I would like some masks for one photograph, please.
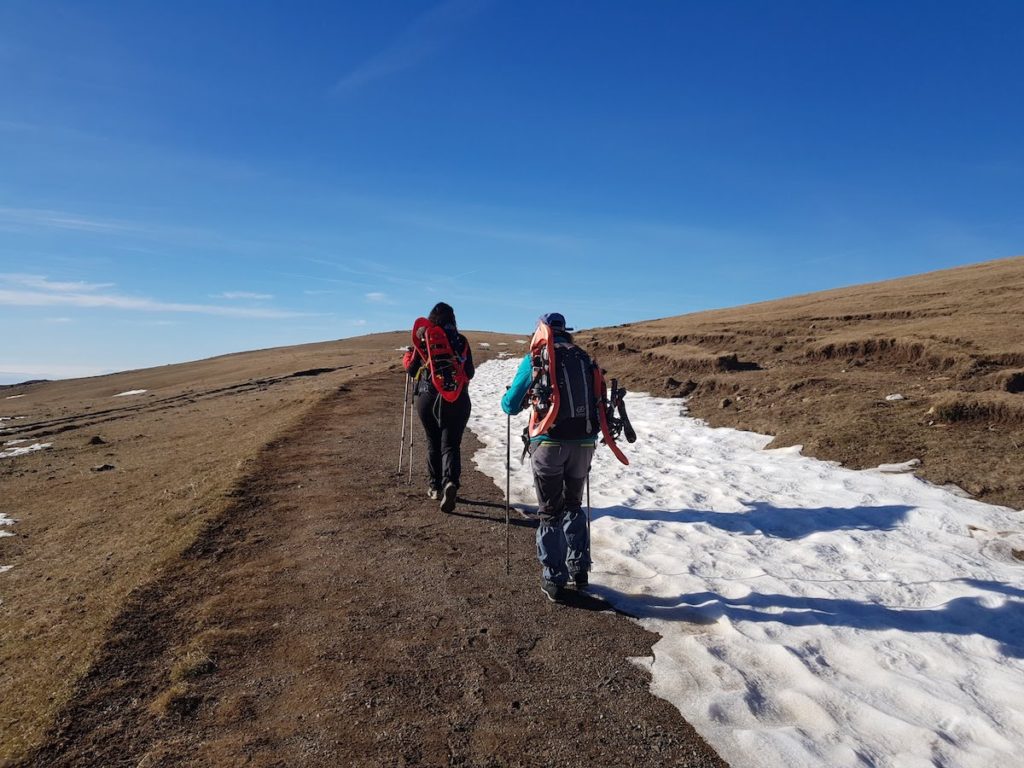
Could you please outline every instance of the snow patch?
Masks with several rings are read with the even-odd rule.
[[[4,514],[0,512],[0,538],[12,536],[15,534],[5,530],[4,527],[13,525],[15,521]],[[0,564],[0,574],[1,574],[9,570],[14,566],[4,565]]]
[[[15,457],[38,451],[52,448],[52,443],[41,444],[36,443],[29,446],[9,448],[0,452],[0,459]]]
[[[5,399],[14,399],[21,398],[25,396],[24,394],[17,394],[19,395],[14,395],[5,397]]]
[[[630,393],[628,406],[640,442],[623,446],[632,463],[626,468],[600,447],[591,470],[593,590],[661,636],[648,660],[652,692],[672,702],[733,768],[775,765],[798,767],[1019,765],[1024,726],[1024,567],[1012,552],[1024,548],[1020,513],[953,494],[910,475],[855,470],[801,456],[794,448],[765,451],[769,436],[712,427],[682,414],[678,401]],[[484,445],[472,459],[504,489],[506,421],[498,403],[517,370],[516,360],[483,362],[474,379],[474,406],[470,426]],[[521,504],[535,501],[529,465],[511,461],[511,501]],[[512,417],[513,453],[526,417]]]
[[[892,402],[897,401],[901,401],[906,399],[904,395],[898,393],[894,393],[886,396],[884,400]]]
[[[139,389],[135,390],[131,390],[116,394],[111,397],[121,397],[137,395],[142,394],[147,392],[149,390],[143,389]]]
[[[917,458],[913,458],[907,461],[899,463],[890,463],[878,465],[875,470],[885,473],[901,473],[910,472],[921,464],[921,460]]]
[[[489,349],[491,346],[491,344],[487,342],[480,342],[479,341],[478,346],[482,348]]]
[[[801,455],[803,448],[803,444],[794,444],[796,445],[782,447],[774,449],[765,449],[765,452],[770,454],[781,455],[797,456]],[[680,415],[686,415],[685,413]]]

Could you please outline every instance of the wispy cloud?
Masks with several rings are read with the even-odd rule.
[[[202,314],[227,317],[279,319],[310,316],[310,313],[305,313],[274,309],[226,307],[211,305],[160,301],[148,298],[141,298],[117,295],[91,294],[62,294],[0,289],[0,306],[63,306],[83,308],[98,308],[155,312],[169,312]]]
[[[384,282],[396,285],[418,287],[423,286],[423,278],[418,276],[410,276],[408,270],[397,269],[388,263],[359,259],[348,260],[352,263],[341,263],[302,257],[297,258],[324,266],[331,267],[344,273],[361,277],[365,276],[372,279],[363,281],[332,278],[320,276],[300,275],[292,273],[283,273],[295,277],[340,285],[346,285],[358,288],[372,287]]]
[[[90,283],[82,281],[67,282],[51,281],[42,276],[22,273],[0,273],[0,282],[14,283],[23,286],[46,291],[65,292],[91,292],[113,287],[114,283]]]
[[[18,121],[6,120],[0,120],[0,131],[15,133],[24,133],[37,132],[40,128],[35,124]]]
[[[367,324],[367,320],[363,319],[352,320],[352,325],[360,327],[368,325]]]
[[[211,295],[211,298],[221,298],[231,300],[268,300],[273,299],[273,295],[269,294],[244,291],[228,291],[218,294]]]
[[[29,122],[16,120],[0,119],[0,132],[39,136],[63,142],[87,140],[85,141],[103,141],[103,139],[95,134],[76,128],[46,123]],[[0,57],[2,57],[2,49],[0,49]]]
[[[0,207],[0,231],[18,232],[61,231],[97,236],[108,240],[108,247],[150,254],[159,253],[171,244],[193,248],[198,247],[221,251],[239,253],[249,256],[255,252],[287,248],[294,250],[295,242],[263,238],[249,238],[180,223],[170,224],[148,221],[113,219],[82,212],[44,208]]]
[[[332,89],[333,94],[341,95],[353,92],[374,81],[382,79],[413,67],[434,54],[448,44],[469,21],[489,4],[488,0],[445,0],[419,16],[384,48],[356,66],[339,80]]]
[[[73,283],[52,282],[43,276],[1,274],[0,279],[0,306],[18,306],[94,308],[150,312],[192,313],[226,317],[278,319],[311,316],[307,313],[269,308],[248,308],[164,301],[145,297],[136,297],[100,291],[106,284],[85,284],[85,289],[68,289]]]
[[[388,294],[381,292],[369,292],[365,294],[365,298],[368,302],[375,303],[388,303]]]
[[[557,216],[557,227],[548,226],[553,217],[548,209],[513,206],[454,200],[443,201],[398,195],[379,196],[360,194],[343,196],[339,201],[346,209],[362,216],[373,217],[387,224],[482,239],[517,242],[538,247],[578,250],[591,247],[601,239],[594,232],[594,220],[575,221],[566,229],[567,221],[564,216]],[[599,223],[606,227],[612,217],[604,216]],[[355,274],[369,274],[371,272],[348,269]],[[319,263],[345,268],[338,264],[324,261]],[[380,268],[369,264],[369,269]]]
[[[451,218],[441,215],[422,215],[402,213],[388,216],[393,222],[446,233],[478,238],[518,242],[540,247],[579,250],[589,243],[589,239],[579,235],[547,231],[534,228],[494,226]]]
[[[143,231],[136,225],[114,220],[91,217],[79,214],[56,210],[25,208],[0,207],[0,225],[19,228],[46,228],[98,233],[126,233]]]

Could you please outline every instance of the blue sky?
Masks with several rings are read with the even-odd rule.
[[[405,328],[440,299],[454,304],[461,327],[528,333],[540,312],[561,310],[576,327],[612,324],[732,305],[1024,253],[1024,76],[1024,2],[830,2],[531,2],[452,0],[440,2],[65,2],[5,0],[0,15],[0,381],[85,374],[194,359],[220,353]]]

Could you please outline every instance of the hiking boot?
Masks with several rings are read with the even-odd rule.
[[[437,500],[440,498],[440,494],[438,490],[435,486],[429,486],[427,493],[428,498],[432,500]]]
[[[451,482],[447,482],[444,486],[441,497],[440,510],[445,513],[449,513],[453,511],[456,505],[457,495],[457,486]]]
[[[541,590],[549,600],[549,601],[557,603],[564,602],[566,596],[564,588],[562,586],[550,581],[546,580],[542,581]]]
[[[589,584],[589,581],[587,572],[580,572],[574,576],[574,580],[575,588],[580,591],[586,590]]]

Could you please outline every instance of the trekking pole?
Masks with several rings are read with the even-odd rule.
[[[405,388],[403,398],[402,423],[400,442],[400,452],[398,462],[397,475],[400,477],[402,473],[406,432],[407,411],[409,402],[409,384],[410,378],[407,374],[405,377]]]
[[[510,500],[510,451],[511,415],[507,413],[506,452],[506,489],[505,512],[505,555],[506,575],[510,574],[510,555],[509,532]]]
[[[413,413],[415,410],[415,406],[409,408],[409,460],[407,484],[411,485],[412,481],[413,463],[413,455],[414,435],[415,431],[413,427]],[[414,404],[416,395],[414,389],[411,400]]]
[[[587,512],[587,558],[589,562],[589,566],[592,567],[591,546],[591,511],[590,488],[590,470],[588,467],[588,472],[586,478],[586,490]]]

